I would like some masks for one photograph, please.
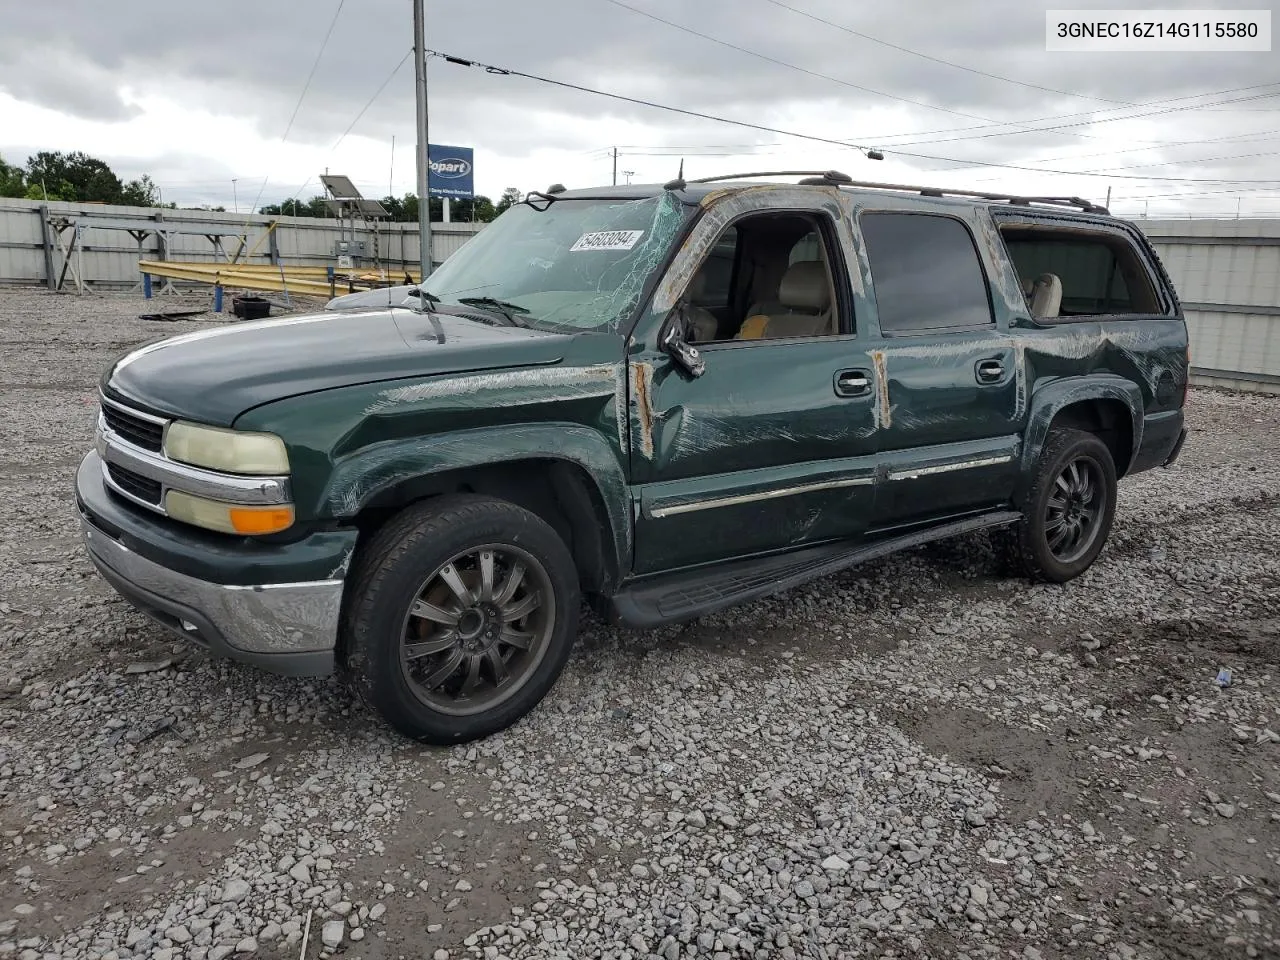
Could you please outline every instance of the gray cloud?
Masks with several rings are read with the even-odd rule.
[[[761,0],[626,0],[645,11],[844,83],[805,74],[694,36],[601,0],[552,0],[538,5],[508,0],[475,0],[453,5],[429,3],[428,46],[495,64],[763,125],[789,127],[787,116],[808,103],[826,107],[812,133],[885,146],[910,140],[942,141],[900,149],[968,161],[1037,165],[1037,158],[1089,154],[1114,144],[1117,122],[969,140],[984,124],[1099,111],[1099,118],[1142,112],[1097,99],[1137,103],[1275,81],[1275,54],[1052,54],[1044,52],[1044,7],[1012,0],[851,6],[838,0],[785,0],[791,5],[885,40],[991,72],[1080,95],[1065,96],[984,77],[867,42]],[[79,117],[116,121],[129,116],[120,88],[179,93],[191,106],[250,117],[265,138],[282,135],[336,4],[237,1],[212,4],[133,2],[126,9],[92,0],[63,0],[56,18],[31,3],[8,12],[0,46],[0,86],[13,96]],[[768,142],[778,139],[498,75],[430,62],[433,139],[464,143],[513,158],[538,147],[580,152],[600,147],[586,121],[607,117],[645,124],[651,146]],[[408,0],[348,0],[288,139],[324,147],[333,143],[412,43]],[[1274,168],[1267,156],[1203,165],[1193,158],[1265,152],[1266,144],[1168,147],[1156,153],[1043,164],[1063,170],[1186,159],[1184,163],[1124,173],[1176,176],[1266,177]],[[1275,127],[1277,98],[1208,111],[1173,113],[1143,121],[1142,138],[1172,144]],[[362,119],[356,133],[379,139],[405,135],[413,116],[411,64],[407,64]],[[849,86],[878,89],[940,109],[911,106]],[[920,171],[957,169],[958,164],[905,159]]]

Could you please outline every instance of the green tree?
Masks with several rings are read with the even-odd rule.
[[[159,189],[149,175],[145,174],[141,178],[130,181],[124,187],[121,194],[121,202],[128,205],[141,206],[156,206],[159,199]]]
[[[518,187],[508,187],[503,192],[495,209],[495,215],[500,214],[523,199],[523,195]]]
[[[63,199],[77,201],[89,201],[117,204],[123,202],[124,187],[119,178],[105,162],[78,151],[69,153],[42,151],[27,159],[26,178],[30,188],[41,187],[40,196],[46,191],[50,199]]]
[[[8,164],[0,156],[0,197],[22,197],[26,195],[27,187],[25,180],[25,171],[20,167]]]

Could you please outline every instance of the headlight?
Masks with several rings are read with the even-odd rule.
[[[282,440],[273,434],[247,432],[210,427],[182,421],[175,421],[168,426],[164,440],[164,452],[170,459],[194,465],[236,474],[263,475],[279,475],[289,473],[287,450]]]
[[[170,489],[165,496],[165,509],[170,517],[200,527],[226,533],[246,535],[259,535],[279,532],[291,526],[294,520],[293,505],[250,506],[220,502]]]

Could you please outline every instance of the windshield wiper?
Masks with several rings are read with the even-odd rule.
[[[457,302],[465,305],[487,307],[503,316],[511,326],[522,326],[515,318],[515,314],[528,315],[531,311],[519,305],[488,296],[481,297],[463,297],[457,298]]]
[[[443,326],[437,316],[434,307],[441,302],[439,297],[419,287],[414,287],[407,291],[407,296],[420,300],[419,307],[414,308],[415,312],[426,315],[435,335],[437,343],[442,344],[446,343],[446,338]]]

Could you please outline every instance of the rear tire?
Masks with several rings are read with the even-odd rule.
[[[1023,518],[1004,533],[1004,556],[1016,570],[1036,581],[1062,583],[1081,575],[1096,559],[1104,545],[1114,519],[1117,489],[1116,471],[1110,449],[1094,434],[1070,428],[1053,428],[1049,434],[1035,469],[1032,484],[1023,502]]]
[[[580,599],[576,568],[567,547],[551,527],[535,514],[506,501],[461,493],[410,506],[389,520],[358,553],[344,611],[345,662],[355,689],[388,723],[410,738],[434,744],[452,744],[482,738],[510,726],[536,706],[556,682],[567,661],[576,634]]]

